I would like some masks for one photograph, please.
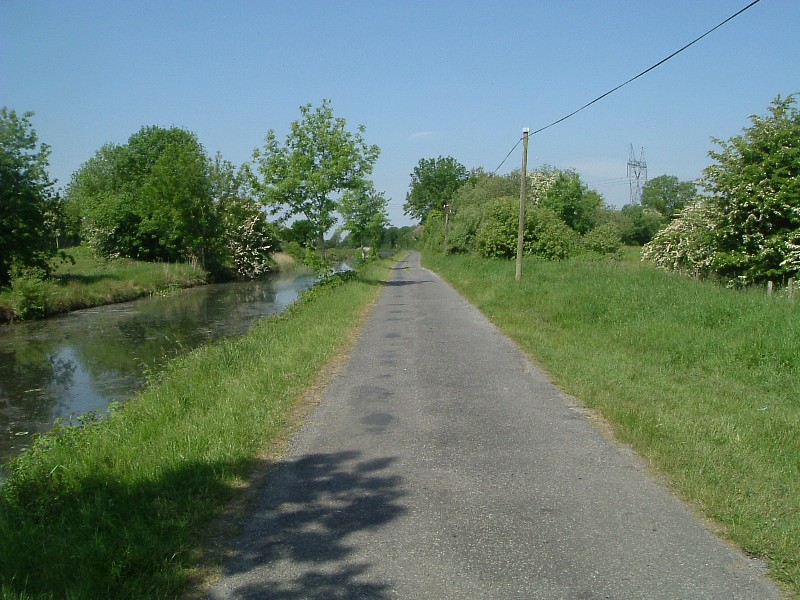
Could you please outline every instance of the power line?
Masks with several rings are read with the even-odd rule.
[[[523,137],[520,137],[516,144],[511,149],[495,170],[492,172],[492,176],[493,175],[497,174],[497,172],[516,149],[522,141]]]
[[[760,2],[762,0],[753,0],[749,4],[701,35],[666,57],[638,74],[587,103],[576,110],[545,126],[535,130],[528,135],[532,136],[535,135],[568,119],[636,80],[670,60],[727,23]],[[491,174],[495,175],[521,143],[523,139],[521,136],[505,157]]]
[[[655,64],[630,79],[599,96],[576,110],[561,118],[543,127],[531,132],[532,136],[566,120],[639,78],[660,66],[724,25],[762,0],[753,0],[752,2],[714,27]]]

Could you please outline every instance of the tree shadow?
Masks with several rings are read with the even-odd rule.
[[[246,600],[265,598],[292,600],[304,598],[388,598],[388,588],[384,581],[369,580],[370,563],[358,560],[353,555],[359,549],[352,537],[355,533],[381,528],[405,513],[406,509],[399,501],[405,494],[400,476],[384,472],[397,460],[390,457],[362,461],[357,451],[308,455],[280,463],[271,474],[241,537],[234,544],[224,574],[225,579],[210,594],[211,599],[231,598]]]
[[[58,465],[50,471],[34,467],[29,475],[10,479],[0,498],[0,588],[20,595],[86,598],[111,598],[171,597],[185,585],[197,551],[198,534],[235,493],[234,480],[251,472],[253,461],[231,462],[181,462],[141,480],[123,480],[101,466],[93,473],[71,476],[69,468]],[[63,443],[78,443],[83,428],[66,428]]]
[[[372,279],[361,277],[357,278],[360,282],[375,286],[384,286],[388,287],[395,286],[399,286],[414,285],[422,283],[430,283],[430,280],[391,280],[387,281],[376,279]]]
[[[430,283],[430,280],[393,280],[386,283],[387,286],[401,286],[414,285],[426,283]]]

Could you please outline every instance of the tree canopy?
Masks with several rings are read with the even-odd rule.
[[[213,240],[219,233],[215,227],[205,151],[193,133],[177,128],[166,129],[151,125],[132,135],[125,145],[106,144],[74,174],[67,190],[69,200],[78,204],[85,223],[84,235],[95,249],[105,256],[121,256],[145,260],[178,260],[194,258],[205,263]]]
[[[645,247],[645,256],[665,268],[702,274],[713,274],[733,283],[746,284],[796,276],[800,269],[800,117],[793,95],[782,99],[779,95],[770,106],[768,116],[751,116],[752,125],[744,129],[742,134],[725,141],[712,138],[719,149],[710,151],[709,156],[716,162],[705,169],[702,184],[709,195],[688,206],[676,220],[654,237],[653,241]]]
[[[34,113],[27,112],[20,115],[4,106],[0,111],[0,216],[0,287],[10,282],[13,266],[47,268],[47,261],[55,252],[49,245],[48,216],[48,202],[53,198],[52,185],[47,172],[50,149],[46,144],[39,144],[37,135],[30,120]]]
[[[197,260],[215,276],[257,277],[267,272],[272,266],[269,255],[276,247],[275,233],[254,197],[250,185],[252,177],[248,168],[237,169],[218,154],[211,160],[193,132],[180,129],[149,126],[132,135],[124,145],[105,144],[74,174],[67,190],[67,198],[82,216],[82,235],[100,254],[110,257],[120,256],[146,260]]]
[[[662,175],[646,181],[642,189],[641,202],[642,206],[656,211],[667,218],[674,218],[682,209],[693,201],[697,195],[697,187],[693,182],[680,181],[677,176]]]
[[[300,216],[310,223],[320,251],[324,254],[324,235],[336,223],[337,193],[358,189],[371,172],[380,152],[379,146],[367,144],[364,139],[365,127],[361,124],[354,133],[347,131],[345,120],[334,116],[330,100],[324,100],[321,106],[314,108],[309,104],[300,107],[301,118],[292,122],[284,143],[280,143],[274,130],[268,130],[263,150],[254,149],[253,158],[261,177],[257,185],[264,203],[272,208],[274,214],[285,220]]]
[[[410,187],[404,206],[404,213],[424,223],[431,210],[444,211],[445,206],[449,204],[457,190],[468,181],[469,176],[466,168],[453,157],[442,157],[421,160],[410,175],[411,179]]]
[[[377,246],[384,228],[389,225],[387,210],[387,201],[382,192],[377,192],[371,184],[366,184],[362,187],[346,191],[341,198],[339,210],[344,220],[344,226],[355,240],[363,247],[367,239],[372,240],[373,246]]]
[[[581,234],[585,234],[595,226],[595,218],[596,212],[603,204],[603,198],[596,192],[591,190],[581,181],[580,177],[576,172],[569,170],[550,170],[554,172],[554,177],[547,187],[538,203],[542,207],[548,208],[554,212],[572,229]]]

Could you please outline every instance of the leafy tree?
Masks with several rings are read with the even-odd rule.
[[[140,238],[152,240],[149,252],[144,258],[165,258],[171,260],[186,258],[196,258],[204,267],[213,254],[212,249],[221,232],[212,206],[206,156],[200,145],[194,140],[183,143],[168,144],[163,148],[139,190],[138,202],[141,220],[140,229]]]
[[[384,228],[389,225],[387,210],[388,202],[382,192],[377,192],[371,184],[365,184],[361,187],[347,191],[341,196],[339,210],[344,220],[344,226],[352,235],[362,248],[366,239],[371,239],[373,247],[377,247],[380,241],[381,234]]]
[[[656,233],[667,223],[667,218],[661,213],[651,208],[646,208],[640,204],[629,204],[622,207],[617,223],[623,242],[630,245],[643,245],[651,241]]]
[[[424,222],[432,209],[443,212],[458,190],[468,179],[468,173],[465,167],[452,157],[440,157],[433,159],[421,159],[411,174],[410,190],[404,204],[404,213]]]
[[[706,277],[714,273],[713,265],[715,253],[714,228],[718,216],[715,209],[704,199],[699,199],[684,208],[678,217],[654,235],[653,239],[642,248],[642,257],[652,262],[661,269],[683,273],[696,277]]]
[[[4,106],[0,111],[0,215],[0,286],[7,285],[10,281],[13,266],[47,268],[47,261],[54,253],[48,242],[49,234],[47,224],[48,201],[52,195],[52,185],[47,172],[50,149],[46,144],[38,144],[38,137],[30,121],[33,113],[27,112],[20,115]]]
[[[524,252],[552,260],[562,260],[576,253],[579,242],[579,235],[564,223],[551,209],[540,206],[532,206],[526,214]],[[519,201],[518,197],[509,196],[494,199],[487,204],[485,213],[475,236],[476,246],[480,254],[486,257],[511,258],[516,255],[519,208]]]
[[[313,224],[309,221],[305,219],[297,219],[288,226],[281,229],[280,237],[283,241],[295,243],[302,247],[306,248],[312,246],[315,242],[315,233]]]
[[[106,144],[74,174],[67,191],[68,198],[79,206],[85,222],[84,235],[95,249],[105,256],[121,256],[145,260],[175,260],[196,259],[206,266],[212,266],[218,262],[215,250],[221,233],[213,206],[206,153],[194,134],[181,128],[143,127],[122,146]]]
[[[697,186],[691,182],[682,182],[677,177],[669,175],[661,175],[646,182],[642,189],[641,206],[651,209],[670,219],[675,217],[677,213],[694,200],[697,195]]]
[[[751,116],[752,126],[745,128],[742,134],[727,141],[712,139],[722,149],[708,153],[717,162],[705,169],[702,185],[711,195],[689,204],[671,224],[656,235],[643,250],[643,256],[665,269],[686,272],[696,275],[715,275],[731,283],[747,284],[796,276],[800,269],[798,254],[800,247],[800,113],[795,106],[793,95],[783,99],[779,96],[772,103],[767,116]]]
[[[551,209],[558,216],[571,228],[579,233],[584,234],[590,230],[595,225],[596,211],[603,206],[602,196],[596,192],[591,190],[580,180],[580,176],[575,171],[558,171],[554,181],[550,182],[547,187],[542,199],[537,202],[540,206]]]
[[[225,267],[232,270],[239,279],[253,279],[264,275],[272,270],[275,266],[271,256],[279,246],[277,227],[269,223],[260,203],[255,199],[251,187],[252,175],[247,164],[237,170],[235,166],[217,153],[209,165],[209,178],[214,209],[220,221],[223,233],[217,253],[223,257]]]
[[[783,99],[778,95],[771,105],[767,116],[751,116],[752,125],[744,129],[742,134],[727,141],[712,139],[721,149],[709,151],[709,156],[717,162],[704,169],[703,187],[711,194],[710,203],[717,213],[715,270],[724,277],[747,283],[796,275],[799,268],[786,260],[798,241],[800,226],[800,115],[793,95]]]
[[[329,100],[324,100],[321,106],[314,109],[310,104],[300,107],[301,119],[292,122],[284,144],[280,144],[274,131],[269,129],[263,150],[255,149],[252,157],[262,178],[258,183],[264,202],[273,208],[273,214],[280,214],[282,221],[299,215],[311,223],[319,251],[324,255],[324,235],[336,222],[335,212],[338,206],[334,194],[357,188],[371,172],[381,150],[376,146],[367,144],[363,138],[364,126],[359,126],[356,133],[347,132],[345,120],[334,116]]]

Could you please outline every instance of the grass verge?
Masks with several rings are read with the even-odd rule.
[[[260,322],[244,337],[205,347],[173,362],[155,384],[103,420],[83,427],[62,427],[38,439],[28,451],[12,463],[12,471],[0,494],[0,588],[3,598],[128,598],[132,599],[174,597],[185,587],[203,551],[205,527],[234,499],[269,446],[282,438],[296,402],[327,362],[337,354],[382,288],[373,282],[387,280],[391,261],[379,261],[366,266],[358,274],[333,277],[331,283],[313,288],[283,314]]]
[[[630,444],[665,476],[674,489],[721,526],[722,534],[749,553],[767,560],[772,576],[800,597],[800,400],[797,393],[800,376],[800,303],[791,303],[784,297],[767,297],[764,291],[737,292],[661,272],[636,262],[548,262],[526,259],[522,283],[515,284],[513,262],[458,256],[426,255],[423,264],[440,274],[547,369],[554,382],[608,419],[620,441]]]
[[[36,309],[30,316],[47,316],[84,308],[133,300],[140,297],[164,293],[205,283],[207,274],[199,267],[183,263],[152,263],[123,259],[109,260],[98,258],[86,247],[69,248],[68,252],[75,260],[75,264],[64,262],[57,263],[51,276],[46,281],[36,283],[35,297]],[[23,317],[32,299],[10,289],[0,291],[0,321]]]

